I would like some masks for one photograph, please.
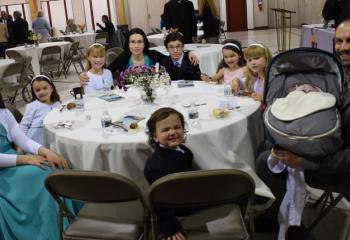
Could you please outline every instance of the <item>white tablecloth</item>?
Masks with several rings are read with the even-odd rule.
[[[222,51],[222,46],[224,45],[218,44],[185,44],[185,50],[192,51],[194,51],[195,54],[199,60],[199,65],[202,73],[205,73],[211,76],[215,74],[219,63],[222,59],[223,58]],[[156,50],[163,53],[164,54],[169,55],[169,54],[164,46],[160,46],[162,47],[156,47],[150,48]]]
[[[84,54],[85,54],[88,47],[95,42],[96,33],[92,33],[86,32],[84,33],[77,33],[73,34],[73,33],[65,35],[61,35],[60,37],[70,37],[75,41],[81,42],[80,43],[79,47],[84,47]]]
[[[2,77],[5,69],[7,69],[5,68],[16,61],[13,59],[0,59],[0,73],[1,81],[3,81]],[[14,77],[10,77],[6,79],[6,82],[16,82],[16,78]]]
[[[153,43],[157,46],[164,46],[164,39],[165,37],[163,33],[158,33],[160,34],[155,34],[147,36],[149,42]],[[198,30],[197,33],[197,37],[200,37],[204,35],[204,31],[200,30]]]
[[[85,97],[85,112],[81,113],[74,110],[63,110],[55,109],[48,114],[44,120],[46,142],[49,147],[57,151],[72,162],[74,168],[89,170],[106,170],[122,174],[132,179],[145,191],[149,186],[143,175],[143,171],[146,159],[153,152],[147,142],[147,137],[144,131],[147,119],[152,112],[160,107],[171,106],[183,113],[188,122],[187,109],[183,105],[193,101],[207,104],[198,107],[200,125],[195,127],[191,124],[187,124],[189,132],[186,142],[187,146],[193,151],[195,164],[201,169],[233,168],[237,167],[248,171],[256,181],[256,194],[273,198],[270,191],[254,173],[254,153],[257,147],[257,140],[262,139],[260,109],[258,103],[249,98],[238,98],[238,104],[241,108],[233,111],[228,119],[215,119],[210,112],[223,97],[223,86],[212,85],[201,82],[196,82],[196,87],[179,88],[172,86],[170,91],[166,96],[159,93],[155,105],[145,105],[141,103],[139,90],[132,88],[125,92],[119,90],[115,91],[125,98],[114,102],[107,102],[98,98],[96,94]],[[138,131],[130,133],[117,129],[110,135],[105,135],[101,127],[101,115],[104,110],[108,110],[114,121],[126,115],[137,115],[147,117],[139,123],[140,127]],[[54,123],[66,120],[74,121],[73,129],[54,129]],[[86,115],[91,116],[91,120],[86,120]]]
[[[334,44],[335,30],[334,28],[329,28],[325,29],[323,28],[323,24],[311,24],[309,25],[302,25],[301,32],[301,47],[312,47],[310,39],[312,35],[314,35],[316,39],[317,44],[316,48],[322,49],[331,53],[333,53]]]
[[[23,46],[11,48],[6,50],[14,50],[18,51],[21,55],[26,56],[24,57],[31,56],[32,58],[32,65],[34,72],[36,75],[40,74],[40,66],[39,64],[43,48],[50,46],[60,46],[62,50],[61,55],[63,60],[63,56],[64,52],[68,52],[69,50],[70,44],[71,46],[70,42],[66,42],[62,41],[64,42],[56,42],[40,43],[39,46],[34,46],[28,45],[27,47]]]

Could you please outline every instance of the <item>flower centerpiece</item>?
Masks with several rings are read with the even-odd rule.
[[[86,25],[87,24],[78,24],[79,30],[80,28],[81,33],[84,33]]]
[[[153,103],[156,97],[155,90],[160,84],[160,80],[164,81],[165,76],[168,76],[168,79],[170,79],[168,74],[163,66],[159,66],[158,63],[155,65],[148,67],[143,65],[139,65],[131,67],[122,72],[121,73],[118,80],[118,84],[119,88],[126,90],[125,84],[132,84],[141,90],[141,99],[146,103]]]
[[[27,38],[32,41],[33,41],[36,46],[40,45],[39,44],[39,41],[42,37],[43,36],[39,33],[35,33],[31,32],[29,37]]]

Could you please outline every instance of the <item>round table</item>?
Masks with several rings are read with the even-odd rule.
[[[219,44],[185,44],[185,51],[193,51],[196,56],[199,60],[199,64],[201,72],[204,73],[208,74],[209,76],[213,76],[216,72],[219,62],[223,59],[222,50],[223,45]],[[166,55],[170,55],[164,46],[160,47],[154,47],[150,49],[156,50]]]
[[[256,194],[273,198],[272,194],[266,186],[254,173],[254,162],[258,139],[262,140],[263,136],[261,125],[260,104],[249,98],[244,97],[236,99],[240,109],[232,110],[229,117],[224,119],[217,119],[211,115],[212,110],[223,98],[223,86],[199,82],[195,82],[195,87],[178,88],[174,81],[168,93],[159,88],[157,100],[154,105],[146,105],[141,102],[139,90],[132,87],[126,92],[119,90],[113,91],[124,98],[113,102],[108,102],[98,98],[103,92],[84,97],[85,105],[85,111],[81,112],[74,110],[65,110],[53,109],[44,120],[46,145],[55,150],[71,161],[74,168],[89,170],[106,170],[122,174],[132,179],[144,190],[148,188],[148,184],[143,175],[143,171],[146,160],[153,151],[148,144],[145,132],[145,126],[150,113],[161,107],[170,106],[183,113],[188,124],[186,144],[194,154],[194,163],[201,169],[240,168],[250,173],[256,181]],[[101,115],[106,109],[115,121],[126,115],[135,115],[145,117],[139,124],[139,129],[135,132],[126,132],[121,129],[115,129],[111,134],[105,134],[101,126]],[[198,106],[199,114],[199,124],[195,125],[189,123],[187,105],[192,102],[205,105]],[[74,121],[72,129],[63,128],[58,130],[54,126],[56,122],[65,121]]]
[[[75,41],[80,42],[79,47],[83,47],[84,49],[84,54],[85,54],[88,47],[95,42],[96,33],[84,32],[86,33],[72,33],[64,35],[60,35],[59,37],[70,37]]]
[[[51,46],[60,46],[62,51],[61,54],[62,59],[65,52],[68,52],[71,44],[70,42],[63,41],[61,42],[56,42],[40,43],[39,46],[29,45],[25,46],[21,46],[7,49],[6,51],[9,50],[13,50],[17,51],[22,55],[25,57],[30,56],[32,57],[32,64],[33,70],[35,74],[36,75],[40,74],[40,64],[39,64],[43,48]]]
[[[157,33],[159,34],[154,34],[147,36],[149,42],[155,44],[157,46],[164,46],[164,40],[167,33],[163,34],[165,33]],[[198,38],[203,36],[204,35],[204,31],[200,30],[197,31],[197,36]]]

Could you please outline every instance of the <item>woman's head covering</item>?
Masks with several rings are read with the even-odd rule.
[[[1,94],[0,92],[0,109],[2,109],[6,108]]]

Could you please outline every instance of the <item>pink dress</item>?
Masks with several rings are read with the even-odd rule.
[[[224,69],[224,82],[227,83],[231,83],[233,79],[238,78],[240,79],[240,88],[243,89],[244,89],[244,84],[245,80],[244,75],[244,67],[240,68],[236,69],[238,70],[232,71],[227,68]]]

